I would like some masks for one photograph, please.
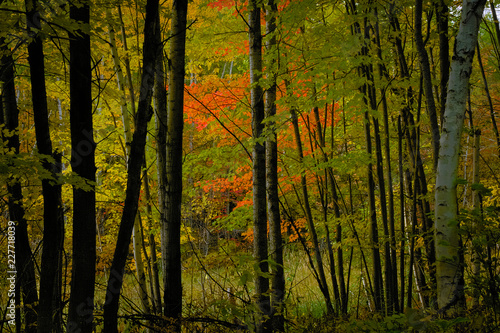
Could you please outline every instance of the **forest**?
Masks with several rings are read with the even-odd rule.
[[[497,0],[343,0],[0,0],[0,332],[108,332],[496,332],[500,330],[500,132],[500,29]]]

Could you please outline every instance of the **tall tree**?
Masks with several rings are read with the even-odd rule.
[[[265,115],[264,98],[264,94],[260,81],[262,78],[262,46],[261,23],[261,4],[255,0],[249,1],[249,15],[248,19],[249,29],[249,51],[251,94],[252,126],[252,134],[254,141],[254,145],[252,153],[253,169],[253,211],[254,233],[254,257],[258,268],[255,279],[255,289],[257,305],[261,313],[257,317],[256,332],[270,332],[271,328],[264,316],[270,315],[270,300],[267,294],[269,287],[269,280],[266,274],[269,271],[268,260],[267,221],[266,202],[266,165],[265,146],[261,139],[264,128],[263,120]]]
[[[285,286],[283,255],[283,242],[281,234],[281,221],[279,205],[278,188],[278,169],[276,125],[274,121],[267,121],[268,130],[265,146],[266,181],[267,205],[269,224],[269,249],[273,263],[271,267],[272,277],[272,282],[271,305],[273,314],[272,321],[273,330],[281,332],[284,331],[284,312],[283,305]],[[276,18],[277,8],[274,0],[268,0],[266,8],[266,34],[270,37],[265,46],[270,58],[267,73],[270,86],[265,93],[265,117],[270,118],[276,115],[276,81],[277,69],[276,48],[277,44],[276,37]]]
[[[406,90],[399,88],[395,90],[399,95],[404,96],[406,101],[401,108],[402,133],[400,134],[405,136],[408,153],[409,164],[412,169],[411,173],[418,181],[415,189],[420,200],[418,201],[421,211],[422,218],[427,256],[427,264],[431,285],[435,286],[435,256],[434,237],[431,231],[433,230],[434,220],[430,217],[431,213],[430,203],[428,199],[427,181],[424,166],[424,162],[420,152],[420,141],[418,138],[419,111],[417,111],[417,121],[412,111],[416,98],[415,90],[410,85]],[[395,9],[394,4],[390,16],[392,29],[396,35],[394,43],[398,57],[398,66],[403,80],[407,81],[411,80],[411,73],[404,52],[402,36],[404,36],[398,18],[395,14]],[[413,197],[413,192],[411,189],[411,177],[407,179],[408,197]],[[422,91],[418,97],[418,110],[420,110]],[[431,297],[435,298],[434,290],[431,290]],[[404,274],[401,274],[402,284],[404,284]],[[403,287],[401,289],[401,297],[404,297]],[[401,264],[405,261],[403,255],[401,258]],[[401,231],[404,232],[404,224],[402,224]],[[419,285],[421,289],[425,289],[423,285]],[[402,310],[404,302],[400,302]],[[405,269],[402,265],[399,270]],[[412,212],[408,217],[413,216]],[[400,215],[403,219],[404,214]]]
[[[70,300],[69,304],[67,328],[68,331],[93,332],[93,322],[94,295],[95,283],[96,242],[95,192],[94,187],[96,167],[95,162],[95,149],[96,145],[93,138],[92,99],[92,85],[90,36],[83,28],[70,34],[70,121],[72,153],[71,158],[71,168],[86,183],[85,187],[73,184],[73,257]],[[90,15],[90,7],[88,1],[83,1],[78,4],[72,3],[70,7],[70,18],[83,27],[89,25]]]
[[[174,0],[172,8],[172,17],[169,59],[168,96],[167,111],[166,164],[166,193],[165,197],[166,213],[166,223],[162,225],[162,248],[164,268],[164,300],[165,306],[164,315],[175,322],[175,331],[180,332],[180,321],[182,313],[181,250],[180,246],[181,224],[182,178],[182,164],[183,122],[185,63],[185,52],[187,21],[187,12],[188,0]]]
[[[158,52],[155,68],[154,95],[154,104],[156,135],[156,149],[157,179],[158,207],[160,218],[160,225],[166,224],[166,207],[165,203],[166,185],[166,151],[167,119],[167,104],[166,81],[166,73],[164,68],[163,53],[163,45],[159,45]],[[158,313],[162,313],[160,284],[158,270],[158,263],[156,257],[156,250],[153,251],[153,247],[156,247],[153,234],[150,235],[151,258],[153,270],[154,297]],[[161,43],[161,38],[160,23],[157,26],[157,43]],[[157,19],[159,22],[159,15]]]
[[[468,86],[478,35],[479,28],[486,0],[464,0],[462,6],[462,14],[458,33],[455,42],[448,88],[448,94],[444,116],[443,132],[440,142],[440,150],[437,168],[435,198],[435,217],[436,223],[435,230],[437,287],[439,311],[446,314],[452,314],[460,311],[460,303],[464,296],[463,277],[461,273],[459,229],[457,218],[457,174],[460,151],[460,142],[468,93]]]
[[[387,164],[386,168],[387,192],[388,197],[387,206],[387,222],[383,221],[384,231],[390,240],[386,242],[386,250],[385,257],[390,259],[390,265],[386,264],[386,280],[385,284],[386,288],[388,311],[397,310],[398,300],[397,266],[396,255],[395,225],[394,212],[394,200],[391,159],[390,146],[390,137],[388,107],[388,100],[386,94],[385,88],[382,88],[380,93],[382,101],[382,105],[384,136],[384,153]],[[380,20],[376,6],[374,10],[376,19],[375,26],[375,35],[378,59],[382,60],[382,53],[380,32],[379,26]],[[379,175],[380,190],[382,214],[384,217],[384,204],[385,198],[381,198],[384,186],[382,170],[378,169]],[[389,75],[385,65],[382,61],[378,66],[380,78],[388,79]],[[377,136],[378,120],[376,124],[374,116],[375,132]],[[377,164],[379,164],[378,160],[382,160],[380,151],[377,158]],[[387,248],[390,244],[390,250]]]
[[[31,87],[35,128],[38,151],[41,155],[43,168],[51,175],[50,179],[42,179],[42,192],[44,200],[44,223],[42,257],[40,277],[40,290],[38,308],[38,332],[52,332],[60,330],[61,307],[60,300],[61,276],[61,257],[64,233],[64,225],[61,198],[61,186],[56,182],[57,174],[61,172],[60,154],[53,153],[50,135],[45,78],[45,70],[43,44],[41,36],[41,27],[40,14],[37,8],[39,3],[35,0],[26,0],[27,29],[31,39],[28,45],[28,60],[30,67]],[[48,161],[51,156],[54,162]]]
[[[439,143],[440,137],[437,114],[434,97],[429,58],[425,45],[422,33],[422,25],[423,7],[422,0],[416,0],[415,5],[415,41],[419,57],[424,84],[425,95],[427,103],[427,110],[430,121],[434,163],[434,167],[436,168],[439,149]]]
[[[36,313],[35,309],[38,299],[36,279],[33,256],[30,246],[24,207],[22,189],[20,181],[14,177],[13,182],[6,184],[9,194],[8,198],[9,220],[16,222],[15,232],[16,268],[20,285],[20,293],[16,294],[16,304],[21,304],[21,297],[22,297],[25,322],[24,328],[27,333],[36,332]],[[2,87],[0,106],[0,125],[5,123],[5,129],[9,131],[9,135],[6,139],[8,148],[16,154],[19,154],[20,144],[18,132],[19,128],[19,110],[17,104],[14,77],[14,61],[6,42],[5,38],[0,38],[0,53],[2,54],[0,65],[0,83]]]
[[[319,240],[313,218],[308,189],[306,176],[303,172],[300,177],[300,186],[303,198],[303,204],[302,206],[304,214],[306,218],[314,250],[314,255],[317,265],[317,269],[314,266],[311,260],[310,264],[321,291],[324,297],[328,313],[333,313],[333,306],[331,300],[324,270],[323,258],[321,252]],[[298,157],[298,163],[302,164],[304,160],[304,155],[303,148],[297,114],[297,112],[293,106],[290,110],[290,120],[293,127],[297,153]],[[298,197],[299,197],[298,192],[296,192]]]
[[[124,270],[135,220],[138,208],[138,203],[141,185],[141,168],[143,164],[148,122],[152,116],[151,107],[152,91],[154,79],[155,64],[157,53],[157,47],[155,34],[156,30],[158,7],[158,0],[148,0],[146,6],[146,14],[144,32],[143,57],[143,68],[141,80],[141,86],[134,133],[131,144],[127,175],[128,173],[126,196],[114,255],[107,284],[106,301],[104,305],[104,332],[118,332],[117,321],[120,293],[123,284]]]
[[[106,17],[109,23],[109,39],[114,68],[116,73],[118,89],[120,93],[120,106],[122,117],[125,145],[123,151],[126,160],[127,162],[130,154],[130,145],[132,138],[132,132],[128,107],[125,91],[125,82],[116,45],[114,29],[113,25],[111,23],[112,19],[111,12],[111,8],[106,8]],[[146,282],[143,260],[142,259],[142,239],[141,235],[142,225],[140,214],[137,214],[135,220],[132,238],[134,258],[137,278],[142,306],[144,313],[149,313],[150,311],[149,302],[147,293]],[[133,89],[129,94],[133,95]]]

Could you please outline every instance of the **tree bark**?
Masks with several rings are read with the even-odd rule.
[[[324,190],[320,187],[321,179],[317,174],[318,183],[324,215],[324,223],[326,234],[326,241],[328,249],[328,254],[330,262],[330,274],[334,296],[335,312],[339,311],[343,313],[344,300],[345,294],[345,283],[343,286],[343,267],[341,262],[339,266],[339,273],[340,289],[337,280],[337,275],[335,269],[335,261],[330,234],[329,226],[327,225],[329,205],[329,201],[327,195],[329,183],[332,193],[332,201],[335,219],[340,220],[340,209],[339,205],[335,179],[333,175],[333,171],[331,167],[326,167],[325,172]],[[316,140],[323,157],[323,162],[328,163],[328,156],[325,152],[326,143],[324,134],[320,120],[318,107],[314,107],[313,112],[316,124]],[[340,224],[338,221],[337,228],[337,232]],[[338,252],[343,250],[339,247]],[[341,254],[339,257],[343,261]],[[325,112],[327,115],[327,106]],[[341,239],[340,237],[339,244]]]
[[[370,162],[367,167],[368,187],[368,191],[370,231],[370,241],[372,249],[373,270],[374,288],[374,302],[376,311],[382,311],[383,307],[383,285],[381,261],[379,249],[379,242],[377,220],[376,216],[375,195],[375,186],[372,163]],[[372,147],[371,138],[370,121],[368,115],[368,111],[365,114],[365,136],[367,147],[367,153],[372,157]]]
[[[36,313],[35,308],[38,301],[38,297],[33,255],[29,243],[29,238],[25,216],[21,183],[17,180],[6,185],[9,193],[8,200],[9,220],[15,222],[15,232],[16,268],[21,292],[16,294],[16,304],[20,304],[21,296],[23,301],[24,321],[24,331],[28,333],[36,332]],[[0,124],[4,123],[6,130],[10,131],[10,136],[7,138],[3,138],[7,143],[7,147],[16,154],[19,154],[20,145],[18,132],[19,128],[19,110],[17,104],[14,77],[14,62],[5,40],[1,37],[0,42],[0,48],[2,56],[0,66],[0,80],[3,84],[0,105]]]
[[[271,315],[269,295],[267,295],[269,287],[269,279],[264,275],[269,272],[268,261],[267,221],[266,202],[266,159],[265,144],[262,143],[262,135],[264,128],[264,98],[263,90],[259,82],[262,77],[262,46],[261,23],[261,11],[259,2],[256,0],[249,1],[249,39],[250,51],[249,55],[250,67],[251,100],[252,120],[252,132],[254,141],[254,145],[252,153],[253,169],[253,211],[254,233],[254,258],[257,264],[258,269],[255,273],[255,298],[260,312],[257,316],[256,328],[256,332],[271,332],[272,329],[269,321],[264,318]]]
[[[167,119],[167,97],[165,81],[166,75],[164,70],[163,53],[163,46],[159,45],[155,68],[154,97],[155,124],[156,128],[156,153],[157,159],[158,203],[158,207],[160,218],[160,226],[166,225],[166,151]],[[155,251],[152,251],[151,258],[152,256],[154,278],[155,298],[157,298],[157,304],[158,312],[162,314],[162,305],[159,282],[158,271],[158,264]],[[158,23],[157,28],[157,43],[161,43],[161,36],[160,27]],[[155,246],[154,242],[151,243]]]
[[[483,249],[480,243],[483,240],[481,236],[478,241],[472,240],[472,254],[471,258],[472,264],[472,271],[474,279],[473,281],[480,284],[481,270],[481,265]],[[473,172],[472,185],[478,186],[480,182],[479,164],[480,160],[480,145],[481,129],[474,130],[473,160]],[[477,188],[473,188],[472,195],[472,209],[477,215],[476,219],[473,224],[473,230],[476,235],[484,235],[484,231],[481,227],[483,223],[481,216],[480,190]],[[481,292],[480,287],[476,285],[473,288],[472,296],[473,298],[472,302],[474,307],[478,307],[480,304],[480,296]]]
[[[313,245],[315,258],[317,266],[318,280],[320,289],[324,297],[328,313],[333,313],[333,306],[331,300],[324,270],[323,260],[316,229],[312,215],[307,187],[307,181],[305,176],[302,172],[301,177],[301,189],[304,201],[304,212],[308,225],[309,231]],[[297,148],[298,160],[301,165],[303,162],[303,150],[296,110],[293,107],[290,111],[291,115],[291,120],[294,130],[294,134]]]
[[[376,311],[381,311],[384,307],[384,291],[382,273],[382,267],[379,248],[380,247],[376,214],[375,191],[375,187],[374,174],[372,162],[369,162],[367,166],[368,190],[370,233],[370,239],[372,250],[373,263],[374,297],[374,302]],[[376,94],[375,88],[373,85],[373,68],[371,64],[363,64],[361,67],[361,75],[365,78],[366,82],[361,88],[366,106],[370,110],[375,111],[377,107]],[[373,154],[371,132],[371,124],[368,110],[364,115],[364,125],[366,148],[368,155],[372,158]],[[364,35],[367,44],[370,39],[370,27],[365,20]],[[361,51],[361,55],[368,56],[368,45],[364,45]]]
[[[147,262],[148,266],[148,270],[150,277],[151,304],[153,313],[158,314],[162,314],[161,296],[158,263],[155,238],[153,231],[153,215],[151,205],[152,200],[150,192],[149,181],[149,177],[146,168],[143,171],[143,183],[145,196],[148,227],[148,237],[150,252],[150,257]],[[146,253],[145,247],[143,244],[144,253]]]
[[[104,331],[112,333],[118,332],[117,319],[120,293],[123,282],[124,270],[136,214],[138,209],[138,202],[141,184],[141,168],[143,164],[148,122],[152,115],[150,107],[151,103],[155,63],[158,46],[155,42],[155,27],[158,8],[158,0],[148,0],[146,6],[146,15],[144,33],[143,56],[143,68],[135,131],[132,139],[130,157],[128,161],[128,174],[126,196],[116,246],[107,286],[106,301],[104,305]]]
[[[162,249],[164,268],[164,300],[165,306],[164,315],[173,321],[175,331],[180,332],[180,321],[182,313],[181,253],[180,248],[182,181],[182,150],[183,128],[183,114],[185,63],[186,22],[188,0],[177,0],[173,2],[170,46],[169,57],[169,84],[167,125],[166,158],[166,222],[162,227]]]
[[[376,212],[375,193],[375,185],[373,171],[373,165],[371,161],[367,165],[368,193],[370,233],[370,245],[372,249],[373,271],[373,286],[370,285],[373,294],[376,311],[380,311],[384,308],[383,303],[383,283],[381,261],[379,248],[380,246],[379,242]],[[362,63],[358,68],[358,73],[359,77],[364,79],[365,81],[359,88],[367,109],[364,113],[364,127],[366,147],[366,151],[371,160],[372,157],[372,145],[370,115],[368,110],[376,110],[377,106],[376,95],[375,89],[373,85],[373,66],[369,63]],[[366,18],[364,18],[364,31],[361,30],[361,26],[359,22],[354,22],[352,29],[352,35],[363,34],[364,42],[359,53],[362,57],[368,57],[369,53],[369,45],[371,38],[370,34],[371,28]],[[351,15],[357,15],[356,1],[346,2],[346,8]]]
[[[434,168],[436,167],[439,150],[439,146],[440,134],[439,129],[436,109],[433,92],[433,88],[430,67],[428,55],[425,46],[422,35],[422,0],[416,0],[415,5],[415,41],[420,61],[422,74],[424,79],[425,94],[427,103],[427,111],[429,118],[431,128],[431,132],[433,152]]]
[[[434,0],[434,4],[436,15],[437,25],[439,36],[439,46],[440,72],[440,98],[439,96],[440,104],[440,118],[443,119],[447,94],[447,90],[449,75],[449,68],[450,64],[449,55],[449,47],[448,24],[449,8],[444,0]]]
[[[384,134],[384,152],[386,161],[387,195],[388,200],[385,205],[382,201],[382,192],[384,196],[383,200],[385,201],[385,189],[383,192],[382,188],[385,188],[385,182],[380,183],[380,191],[382,212],[384,224],[384,231],[387,237],[385,248],[386,253],[385,258],[390,261],[390,265],[386,264],[386,288],[388,309],[389,313],[393,311],[398,311],[398,291],[396,249],[394,212],[394,199],[390,147],[390,142],[388,112],[388,105],[386,95],[386,88],[382,88],[380,92],[383,110]],[[378,10],[375,7],[375,13],[376,21],[375,28],[377,52],[378,58],[383,61],[380,37],[379,20]],[[389,78],[385,64],[382,61],[378,67],[380,78]],[[384,179],[383,169],[378,171],[379,182]],[[384,220],[384,206],[386,207],[385,212],[386,217]],[[382,152],[380,152],[380,159],[382,162]],[[378,131],[375,127],[376,136]],[[378,119],[376,126],[378,128]],[[380,143],[382,139],[379,139]]]
[[[403,132],[402,127],[401,116],[398,116],[398,120],[397,124],[398,130],[398,156],[399,188],[400,218],[400,265],[399,269],[400,273],[400,291],[399,308],[401,312],[404,308],[404,301],[405,279],[404,269],[405,267],[405,240],[406,236],[405,227],[405,211],[406,213],[405,204],[404,182],[403,159]]]
[[[36,0],[26,0],[27,29],[32,39],[28,46],[28,58],[30,69],[32,97],[35,128],[38,151],[41,155],[43,168],[51,174],[51,179],[42,179],[42,192],[44,199],[44,223],[42,257],[40,277],[40,288],[37,323],[39,332],[53,332],[61,330],[60,323],[61,308],[60,299],[61,277],[61,256],[63,245],[64,230],[61,194],[61,186],[54,183],[57,178],[57,174],[61,171],[60,155],[53,153],[50,136],[45,79],[43,44],[41,38],[36,32],[41,30],[40,19]],[[46,157],[53,157],[56,163],[50,163]]]
[[[427,269],[429,273],[431,284],[431,298],[435,304],[435,255],[434,238],[432,232],[434,226],[434,222],[430,215],[431,213],[429,200],[427,198],[427,182],[424,168],[424,164],[420,152],[420,147],[416,128],[419,121],[418,119],[415,123],[414,116],[411,111],[415,98],[414,90],[411,87],[405,92],[401,90],[401,95],[405,95],[406,101],[405,105],[401,109],[401,120],[404,128],[401,134],[405,136],[411,168],[416,170],[412,170],[412,174],[418,179],[419,186],[416,187],[418,191],[417,196],[421,198],[419,202],[422,212],[424,234],[427,256]],[[398,63],[403,80],[410,80],[410,73],[404,53],[402,40],[400,39],[401,32],[397,16],[391,11],[391,26],[396,34],[395,45],[398,56]],[[420,110],[421,100],[421,92],[418,99],[418,110]],[[407,183],[407,188],[409,188],[411,183],[411,177],[409,177]],[[408,194],[409,198],[413,196],[411,190]],[[401,289],[401,297],[404,297],[403,288]],[[404,302],[399,302],[402,307]]]
[[[96,234],[95,193],[94,186],[96,169],[95,164],[95,143],[93,137],[91,78],[91,61],[90,36],[81,30],[74,34],[70,34],[70,120],[72,153],[71,160],[72,169],[92,190],[88,190],[77,185],[73,185],[73,239],[73,257],[70,300],[69,304],[67,328],[69,332],[77,331],[89,333],[93,331],[93,320],[96,250]],[[70,18],[76,22],[83,25],[89,24],[90,10],[88,3],[82,3],[70,6]]]
[[[500,26],[495,7],[494,1],[490,0],[490,8],[492,13],[495,29],[495,33],[499,44],[500,42]],[[494,131],[497,143],[498,154],[500,158],[500,137],[497,125],[496,124],[496,120],[495,115],[491,108],[490,109],[490,114],[492,122],[493,130]],[[480,62],[481,67],[482,67],[482,63]],[[478,59],[479,57],[479,51],[478,53]]]
[[[125,82],[119,59],[118,51],[116,45],[114,29],[110,23],[109,28],[109,39],[114,66],[117,77],[117,83],[120,94],[120,107],[122,116],[125,144],[124,154],[125,156],[125,160],[128,161],[130,154],[130,146],[132,138],[132,129],[130,123],[130,119],[125,91]],[[132,239],[134,259],[136,270],[137,281],[139,286],[139,293],[143,312],[149,315],[150,309],[146,285],[146,278],[141,250],[143,246],[142,236],[141,232],[142,228],[142,221],[139,214],[137,214],[135,219]],[[106,12],[107,21],[112,22],[111,10],[107,7]],[[129,94],[133,95],[133,90],[131,90]]]
[[[273,331],[284,332],[284,308],[285,284],[283,254],[283,242],[281,234],[281,220],[279,204],[278,183],[278,177],[277,136],[275,130],[275,121],[269,121],[266,126],[269,128],[265,149],[267,203],[269,226],[269,248],[273,265],[271,266],[272,278],[272,291],[271,296],[272,318],[272,327]],[[270,35],[270,39],[266,44],[266,49],[270,54],[271,59],[269,63],[267,72],[268,78],[271,82],[271,86],[265,91],[265,118],[276,116],[276,90],[277,60],[272,55],[276,47],[276,37],[274,36],[276,29],[276,18],[277,8],[274,0],[268,0],[266,12],[266,34]]]
[[[500,157],[500,135],[499,133],[495,115],[495,111],[486,76],[483,64],[480,50],[479,43],[477,45],[477,55],[478,61],[480,68],[484,86],[486,96],[488,100],[491,121],[493,132],[495,136],[497,147],[498,156]]]
[[[462,7],[462,15],[459,28],[454,47],[454,55],[452,59],[446,107],[444,115],[443,134],[441,138],[436,180],[435,199],[435,213],[436,225],[435,229],[437,264],[437,286],[439,311],[445,314],[450,315],[460,312],[460,302],[464,296],[460,264],[459,229],[457,218],[457,200],[456,185],[460,146],[460,141],[466,105],[469,78],[471,74],[473,57],[478,37],[478,32],[486,0],[464,0]]]

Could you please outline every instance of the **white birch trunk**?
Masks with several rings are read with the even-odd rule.
[[[456,185],[460,148],[460,141],[466,104],[469,79],[472,69],[472,62],[477,41],[479,27],[486,0],[476,0],[472,1],[464,0],[462,6],[462,16],[458,33],[455,43],[448,89],[448,97],[446,103],[443,128],[441,137],[436,179],[435,202],[435,237],[437,262],[436,262],[438,305],[441,312],[450,314],[459,309],[457,305],[463,294],[459,253],[459,227],[457,219],[457,206]]]

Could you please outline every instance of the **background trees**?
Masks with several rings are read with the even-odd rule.
[[[439,237],[450,226],[455,237],[453,260],[465,287],[461,305],[470,319],[469,328],[481,321],[497,326],[498,300],[497,258],[499,189],[496,105],[499,55],[494,2],[479,26],[478,40],[468,52],[471,67],[460,80],[448,75],[448,60],[458,51],[461,10],[468,6],[450,1],[342,1],[193,1],[186,15],[185,1],[169,1],[158,8],[155,2],[88,1],[71,8],[53,1],[19,3],[5,0],[1,3],[2,97],[2,131],[0,162],[2,228],[10,218],[17,221],[18,277],[19,330],[55,330],[76,320],[114,332],[140,327],[158,330],[174,318],[176,330],[254,329],[301,330],[361,330],[373,324],[381,329],[436,328],[460,321],[435,321],[448,307],[442,297],[443,262],[441,249],[450,246]],[[468,82],[459,93],[465,110],[462,135],[455,136],[456,174],[440,163],[437,142],[449,134],[445,103],[451,108],[456,82]],[[456,212],[455,223],[441,222],[440,206],[435,204],[434,190],[443,175],[449,176],[447,187],[456,191],[446,206]],[[386,320],[375,323],[366,319],[373,310]],[[134,226],[134,258],[128,254]],[[39,297],[38,321],[32,308]],[[75,14],[88,10],[90,21]],[[471,136],[481,130],[481,145]],[[89,149],[81,153],[82,143],[89,142]],[[471,56],[475,46],[482,58]],[[8,304],[2,292],[0,304]],[[345,320],[329,320],[342,314]],[[148,121],[156,111],[155,124]],[[137,272],[144,261],[144,273]],[[165,291],[162,305],[160,291]]]

